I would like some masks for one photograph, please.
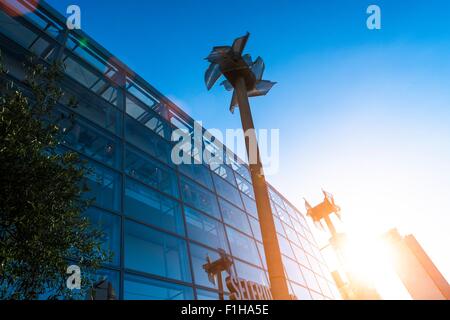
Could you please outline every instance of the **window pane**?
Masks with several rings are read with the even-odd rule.
[[[126,173],[134,178],[138,179],[160,191],[167,193],[175,197],[179,197],[176,173],[171,169],[161,164],[147,156],[143,153],[127,147],[126,151],[125,170]]]
[[[118,271],[116,271],[105,269],[101,269],[96,272],[95,282],[96,281],[100,281],[105,280],[111,283],[113,289],[116,297],[118,300],[120,296],[120,275]]]
[[[76,89],[67,85],[63,87],[64,94],[60,101],[63,105],[68,106],[71,99],[76,96],[77,107],[70,110],[81,115],[98,125],[117,135],[121,135],[122,123],[122,116],[120,110],[97,98],[91,95],[84,95],[80,92],[76,92]]]
[[[91,223],[93,228],[100,229],[104,234],[102,240],[102,249],[110,252],[113,254],[111,264],[116,265],[116,266],[120,264],[121,226],[121,221],[120,217],[95,208],[91,207],[84,213],[89,219]]]
[[[96,128],[77,116],[74,123],[68,119],[69,114],[65,111],[59,110],[58,113],[65,116],[67,120],[63,121],[62,126],[67,130],[67,134],[64,135],[63,143],[79,152],[84,154],[96,160],[113,167],[119,168],[121,163],[121,147],[118,139],[104,131]]]
[[[170,165],[172,165],[171,156],[171,144],[164,140],[160,137],[155,134],[149,129],[141,125],[135,120],[128,116],[126,116],[125,125],[125,137],[127,141],[161,161]]]
[[[261,230],[260,226],[259,221],[250,216],[248,217],[250,222],[251,228],[253,232],[253,234],[256,240],[258,240],[262,242],[262,237]]]
[[[185,286],[170,283],[157,280],[140,277],[128,274],[125,274],[124,283],[124,299],[127,300],[191,300],[194,298],[192,288]]]
[[[253,199],[255,199],[255,197],[253,187],[251,184],[251,183],[237,175],[236,178],[238,185],[238,187],[240,191]]]
[[[294,261],[290,259],[283,255],[282,258],[283,262],[287,275],[290,280],[295,282],[299,284],[305,285],[306,284],[301,273],[301,271],[299,265]]]
[[[278,236],[278,240],[281,252],[285,255],[291,258],[291,259],[295,259],[295,257],[291,248],[290,244],[287,239],[279,235]]]
[[[305,252],[301,248],[294,245],[292,247],[297,261],[304,266],[310,268],[310,265]]]
[[[95,197],[95,204],[103,208],[104,208],[116,211],[121,211],[121,176],[117,173],[100,165],[90,162],[87,167],[93,170],[86,175],[86,181],[89,191],[85,193],[85,198],[90,199]]]
[[[202,164],[196,164],[192,162],[194,164],[180,164],[179,168],[181,172],[197,182],[200,183],[208,188],[212,190],[213,189],[213,185],[210,171],[207,167]]]
[[[239,191],[234,187],[221,178],[216,175],[213,175],[213,178],[216,189],[217,194],[231,202],[238,207],[243,209],[243,205],[240,196]]]
[[[204,244],[216,249],[223,249],[228,252],[229,252],[225,235],[223,224],[216,220],[194,210],[188,207],[185,207],[185,212],[187,228],[188,237],[193,240],[197,241]]]
[[[204,188],[194,183],[183,177],[181,179],[181,191],[184,202],[194,207],[220,219],[220,214],[216,196],[211,192]]]
[[[208,278],[208,274],[206,272],[203,268],[203,265],[207,263],[206,257],[209,257],[212,262],[220,258],[220,255],[216,251],[210,250],[201,246],[191,243],[190,246],[191,257],[193,266],[195,283],[198,285],[206,287],[218,289],[217,279],[215,284],[211,283]],[[222,274],[223,287],[226,291],[225,279],[227,275],[225,271]]]
[[[197,300],[219,300],[219,296],[218,292],[211,291],[207,290],[197,289]],[[224,300],[229,300],[229,298],[228,294],[225,294],[224,296]]]
[[[235,261],[235,264],[236,272],[239,278],[240,278],[267,286],[268,286],[268,281],[265,274],[264,270],[260,269],[239,261]]]
[[[274,221],[276,230],[278,234],[283,236],[286,237],[286,235],[284,229],[280,220],[274,216]]]
[[[171,129],[168,123],[162,119],[159,115],[156,114],[154,110],[144,105],[139,102],[133,97],[127,95],[126,100],[126,111],[129,115],[135,119],[143,126],[147,127],[158,135],[167,140],[171,140]]]
[[[267,269],[267,263],[265,253],[264,246],[259,242],[255,242],[257,243],[257,246],[262,262],[263,267],[266,271]]]
[[[125,225],[125,268],[132,269],[169,278],[190,282],[191,278],[185,241],[130,221],[127,221]]]
[[[299,300],[312,300],[311,294],[310,293],[308,289],[302,286],[298,285],[294,283],[291,283],[294,294],[297,298]]]
[[[232,253],[234,256],[246,261],[256,265],[261,266],[261,263],[256,246],[255,241],[251,238],[229,227],[226,227],[226,230],[230,244]]]
[[[247,213],[258,219],[258,216],[256,202],[252,199],[245,195],[242,195],[242,198],[244,202]]]
[[[302,272],[306,281],[308,287],[318,292],[322,292],[321,291],[316,278],[313,272],[306,268],[302,267],[301,268]]]
[[[184,235],[184,227],[180,205],[178,202],[168,198],[157,192],[141,184],[130,179],[126,179],[124,202],[125,200],[125,214],[140,221],[166,229]]]
[[[249,222],[248,223],[247,214],[220,198],[219,202],[224,222],[249,235],[252,235]]]

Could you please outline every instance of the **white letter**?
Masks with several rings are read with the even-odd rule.
[[[66,24],[68,29],[71,30],[77,29],[81,29],[81,10],[79,6],[75,5],[70,5],[67,9],[66,13],[71,15],[67,18]]]
[[[71,274],[67,280],[66,283],[68,289],[72,290],[77,289],[81,289],[81,269],[76,265],[72,265],[68,267],[66,272],[67,274]]]
[[[373,29],[380,30],[381,28],[381,10],[379,6],[375,5],[370,5],[367,9],[367,14],[371,14],[370,15],[367,20],[367,28],[370,30],[375,30]]]
[[[174,142],[178,141],[176,145],[173,148],[171,152],[171,159],[172,163],[176,165],[185,164],[192,164],[190,159],[192,159],[190,154],[192,146],[191,137],[189,134],[188,130],[184,129],[177,129],[172,132],[171,140]]]

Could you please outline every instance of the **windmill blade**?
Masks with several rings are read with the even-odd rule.
[[[230,46],[215,46],[212,51],[206,59],[208,61],[212,63],[219,63],[223,58],[225,56],[230,52],[231,48]]]
[[[221,76],[222,74],[219,65],[215,63],[211,63],[207,70],[205,74],[205,83],[208,90],[210,90]]]
[[[252,66],[253,64],[252,59],[250,54],[246,54],[242,57],[245,62],[248,66]]]
[[[237,106],[238,108],[238,104],[236,91],[233,91],[232,99],[230,105],[230,111],[233,115],[234,113],[234,111]]]
[[[224,81],[220,84],[225,87],[224,88],[228,91],[232,91],[234,89],[230,82],[227,80]]]
[[[257,82],[257,83],[254,89],[248,92],[248,96],[250,97],[263,96],[267,94],[272,88],[276,83],[277,82],[266,81],[268,80],[264,80]]]
[[[265,69],[265,65],[263,59],[260,57],[258,57],[253,64],[251,68],[251,69],[254,74],[257,81],[261,81]]]
[[[251,34],[247,32],[247,33],[245,36],[235,39],[232,46],[232,50],[237,54],[242,55],[243,52],[247,42],[250,35]]]

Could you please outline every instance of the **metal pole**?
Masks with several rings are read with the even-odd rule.
[[[269,276],[272,294],[275,300],[290,300],[289,292],[283,266],[281,254],[279,247],[274,220],[272,213],[267,185],[263,173],[258,144],[256,145],[257,159],[256,163],[252,163],[250,141],[257,143],[251,111],[248,99],[247,90],[244,78],[237,78],[235,89],[238,102],[241,120],[244,133],[249,134],[245,138],[247,152],[258,213]]]

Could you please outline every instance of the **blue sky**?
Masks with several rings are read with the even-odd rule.
[[[203,75],[207,65],[204,59],[214,45],[230,44],[235,37],[251,32],[247,50],[255,56],[261,55],[266,63],[265,78],[279,82],[267,97],[251,99],[255,123],[258,128],[279,128],[281,137],[280,150],[281,169],[278,174],[269,177],[269,181],[299,207],[303,208],[303,195],[315,203],[321,200],[320,187],[332,191],[343,210],[346,228],[350,231],[376,234],[397,226],[402,233],[413,233],[444,274],[450,280],[450,260],[448,253],[450,218],[450,58],[450,2],[434,0],[426,1],[375,0],[255,1],[230,0],[226,2],[193,0],[187,1],[166,1],[48,0],[62,13],[70,3],[80,5],[82,12],[82,29],[208,128],[240,128],[239,116],[228,113],[230,95],[219,87],[207,92],[203,82]],[[366,8],[371,4],[380,5],[382,15],[382,30],[371,31],[366,28]]]

